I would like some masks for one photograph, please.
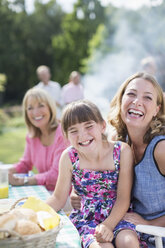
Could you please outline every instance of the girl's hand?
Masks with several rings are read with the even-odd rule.
[[[73,189],[75,188],[73,188],[70,195],[70,199],[72,207],[78,210],[81,208],[81,197],[77,195],[76,191]]]
[[[146,225],[148,225],[148,221],[143,218],[138,214],[133,212],[129,212],[131,213],[126,213],[126,214],[123,219],[126,221],[133,223],[135,225],[141,224]]]
[[[100,224],[96,226],[94,237],[96,238],[97,242],[103,243],[107,242],[111,242],[113,239],[114,235],[112,230],[108,228],[105,224]]]

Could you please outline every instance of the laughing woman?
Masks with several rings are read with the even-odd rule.
[[[135,74],[130,77],[122,84],[117,93],[112,100],[109,115],[109,123],[115,128],[116,134],[114,138],[118,140],[127,141],[130,145],[134,154],[135,174],[132,198],[133,208],[133,212],[126,214],[125,219],[136,225],[139,224],[160,226],[165,227],[165,157],[164,153],[165,149],[165,109],[162,89],[156,81],[154,77],[144,72]],[[118,234],[117,247],[121,244],[123,248],[131,237],[129,230],[126,230]],[[148,236],[141,234],[141,238],[146,240],[148,247],[156,247],[152,243],[152,239]]]
[[[43,89],[33,88],[28,90],[24,97],[23,102],[23,109],[25,121],[28,129],[28,133],[26,137],[26,145],[25,149],[24,154],[19,163],[15,164],[9,172],[9,180],[10,184],[15,185],[44,185],[49,190],[54,190],[57,181],[59,161],[61,154],[66,147],[66,143],[61,130],[61,126],[58,122],[56,116],[56,107],[54,102]],[[31,177],[27,177],[21,178],[14,175],[16,173],[27,173],[32,169],[34,165],[38,171],[38,173]]]

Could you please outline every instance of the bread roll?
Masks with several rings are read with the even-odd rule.
[[[17,219],[16,216],[12,215],[14,214],[8,213],[6,214],[2,214],[4,215],[0,216],[0,228],[2,229],[13,230],[15,228]],[[3,239],[9,236],[9,234],[3,231],[1,232],[0,233],[0,239]]]
[[[11,230],[15,227],[17,218],[16,217],[15,215],[11,213],[6,213],[8,214],[2,214],[4,215],[0,216],[0,228],[4,229],[8,229]]]
[[[17,219],[24,219],[29,220],[35,223],[37,223],[37,215],[35,211],[31,209],[27,208],[23,208],[19,207],[21,208],[16,208],[11,211],[11,213],[17,217]]]
[[[14,231],[15,231],[21,235],[29,235],[34,234],[42,232],[41,231],[40,227],[35,223],[29,220],[23,219],[19,219],[21,220],[18,220],[14,229]]]

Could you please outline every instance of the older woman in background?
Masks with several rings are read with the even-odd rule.
[[[61,154],[66,147],[66,143],[61,130],[61,126],[56,117],[56,108],[55,103],[51,97],[49,97],[48,93],[41,89],[37,88],[33,88],[28,90],[24,97],[23,102],[23,110],[26,124],[28,129],[28,133],[26,137],[26,145],[23,157],[21,159],[18,163],[13,165],[13,167],[9,171],[9,180],[10,184],[15,185],[44,185],[49,190],[54,190],[56,183],[58,175],[58,171],[59,161]],[[38,173],[30,177],[25,177],[23,178],[15,175],[15,173],[27,173],[32,169],[34,165],[38,171]]]

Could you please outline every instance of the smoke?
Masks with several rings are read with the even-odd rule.
[[[83,79],[85,91],[85,97],[90,100],[96,103],[103,112],[108,112],[109,104],[110,101],[116,92],[117,89],[122,82],[130,75],[133,70],[134,64],[134,60],[132,56],[123,51],[119,53],[121,54],[116,54],[108,55],[100,61],[100,65],[97,66],[98,70],[93,74],[89,74],[85,75]]]
[[[91,73],[87,74],[83,77],[83,83],[85,90],[85,97],[90,100],[96,103],[105,116],[107,116],[110,101],[123,81],[125,81],[127,77],[136,72],[141,70],[141,60],[145,57],[149,56],[153,56],[157,60],[160,49],[158,43],[164,41],[165,36],[162,24],[157,25],[157,28],[153,27],[153,24],[157,23],[156,18],[158,18],[155,12],[150,10],[151,9],[146,9],[146,15],[139,14],[137,20],[138,24],[135,23],[131,24],[130,21],[125,14],[119,19],[115,34],[113,38],[113,46],[117,49],[113,49],[117,52],[112,52],[108,54],[102,54],[101,49],[96,51],[95,56],[96,60],[92,60]],[[112,45],[112,40],[109,38],[104,42],[104,46],[109,39],[109,47],[111,42]]]

